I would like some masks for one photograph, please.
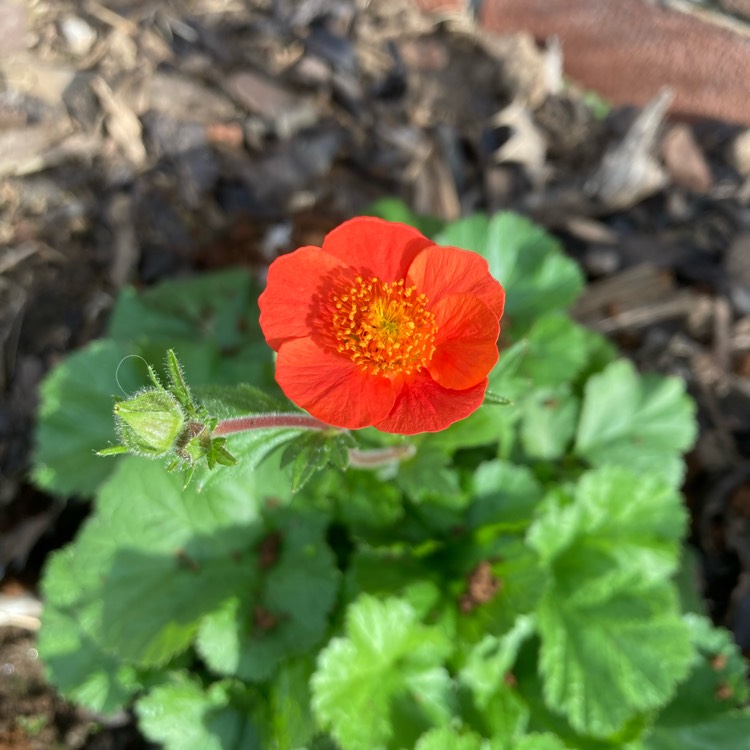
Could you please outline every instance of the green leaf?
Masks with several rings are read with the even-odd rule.
[[[438,244],[451,245],[478,252],[488,260],[492,275],[504,285],[507,295],[505,315],[514,331],[525,329],[540,315],[569,307],[583,288],[583,276],[576,263],[566,257],[557,241],[543,229],[524,217],[510,212],[501,212],[489,219],[483,215],[476,215],[448,224],[436,238]]]
[[[167,349],[176,349],[192,386],[250,381],[274,389],[272,352],[265,343],[258,323],[257,288],[246,273],[234,270],[188,280],[170,281],[141,293],[129,288],[123,290],[118,298],[110,324],[110,335],[115,339],[95,342],[66,360],[49,374],[43,386],[36,440],[33,477],[40,486],[57,493],[91,495],[111,472],[116,462],[96,456],[95,452],[115,443],[111,398],[123,388],[130,394],[147,383],[147,362],[161,362]]]
[[[194,485],[200,492],[226,483],[237,484],[243,482],[254,483],[254,479],[260,470],[268,482],[275,480],[276,488],[284,494],[290,486],[289,480],[280,470],[278,456],[273,455],[279,448],[303,434],[304,430],[294,428],[254,430],[228,435],[225,446],[237,463],[214,472],[203,466],[197,466],[195,473]]]
[[[404,223],[415,228],[428,237],[433,237],[442,227],[445,222],[435,217],[415,214],[403,201],[395,198],[386,197],[378,200],[368,208],[367,215],[379,217],[389,221]]]
[[[319,484],[319,491],[329,498],[335,501],[335,511],[337,519],[356,534],[366,533],[372,529],[380,529],[394,524],[402,518],[404,513],[402,494],[393,483],[380,481],[375,473],[366,471],[350,471],[343,473],[332,472]]]
[[[354,441],[349,433],[331,433],[320,431],[311,431],[304,433],[288,442],[281,456],[281,468],[288,467],[290,476],[292,491],[297,492],[318,472],[330,466],[335,466],[340,469],[344,469],[348,464],[348,449],[354,446]]]
[[[449,727],[433,728],[419,738],[414,750],[483,750],[483,745],[482,738],[473,733],[463,734]]]
[[[286,663],[275,676],[270,686],[268,722],[273,742],[270,746],[277,750],[296,750],[303,747],[309,747],[309,742],[316,732],[316,725],[311,711],[309,682],[313,671],[313,661],[309,659],[297,660]]]
[[[204,689],[197,681],[179,674],[173,682],[157,687],[138,700],[136,708],[140,728],[149,740],[159,743],[167,750],[265,750],[268,746],[263,743],[261,735],[241,697],[241,690],[228,681],[215,683]]]
[[[127,457],[102,489],[96,510],[71,548],[64,577],[51,575],[45,582],[45,591],[53,591],[53,600],[60,605],[76,603],[84,629],[102,649],[117,654],[121,659],[143,666],[158,666],[190,646],[201,619],[238,590],[249,590],[258,573],[247,560],[251,547],[266,533],[260,515],[264,494],[260,472],[253,482],[225,483],[199,494],[193,486],[184,491],[180,479],[149,460]]]
[[[427,586],[433,592],[437,591],[439,599],[440,578],[436,571],[431,570],[429,563],[412,552],[407,550],[393,551],[389,549],[373,549],[362,545],[354,554],[348,573],[347,587],[350,594],[368,593],[380,596],[402,597],[410,600],[409,591],[416,587],[421,593]],[[408,601],[413,608],[418,609],[414,601]],[[430,607],[436,602],[430,601]]]
[[[473,529],[488,525],[505,530],[522,530],[530,523],[535,510],[543,495],[542,487],[528,468],[500,460],[494,460],[482,463],[477,469],[472,480],[472,492],[474,500],[467,513],[467,525]]]
[[[553,386],[572,382],[585,367],[589,354],[589,340],[586,329],[571,320],[567,315],[552,313],[539,318],[534,322],[526,338],[528,348],[519,369],[519,374],[526,377],[536,386]]]
[[[573,441],[577,423],[579,405],[578,400],[572,395],[568,386],[559,386],[555,388],[540,388],[533,391],[522,402],[521,441],[525,451],[532,458],[551,460],[560,458],[566,455]]]
[[[582,382],[588,379],[592,375],[598,373],[615,360],[618,356],[617,350],[611,341],[600,333],[582,327],[584,335],[587,355],[586,364],[583,370],[578,377]]]
[[[66,698],[98,713],[109,715],[122,710],[141,686],[134,668],[104,652],[82,628],[77,607],[59,607],[47,601],[44,608],[38,646],[47,675]]]
[[[533,733],[520,738],[514,746],[514,750],[567,750],[569,746],[556,736],[548,733]]]
[[[685,620],[690,628],[693,641],[700,655],[696,660],[698,669],[694,670],[697,677],[706,678],[706,667],[710,668],[711,678],[705,682],[711,687],[716,687],[716,690],[705,689],[701,691],[703,699],[708,692],[715,695],[723,685],[725,689],[719,701],[724,712],[729,707],[745,704],[750,696],[750,685],[747,681],[747,664],[742,653],[731,632],[724,628],[713,626],[707,617],[687,613]],[[662,715],[661,720],[665,720],[670,713],[667,709]],[[693,706],[692,715],[696,716],[698,712],[697,706]],[[710,701],[711,707],[715,709],[716,705],[715,701]]]
[[[91,495],[113,470],[118,462],[97,456],[95,452],[117,441],[112,413],[113,395],[119,390],[118,380],[135,389],[147,383],[147,372],[142,360],[129,356],[130,350],[112,341],[98,341],[77,352],[51,371],[42,384],[34,460],[33,478],[40,487],[61,494]]]
[[[466,662],[459,675],[461,682],[470,688],[479,707],[484,708],[495,693],[508,686],[504,684],[505,677],[511,670],[523,642],[535,633],[534,619],[530,616],[522,615],[517,618],[512,628],[501,636],[487,634],[470,651]]]
[[[639,744],[629,744],[641,737],[647,718],[641,714],[627,724],[622,732],[602,738],[576,732],[565,718],[559,712],[559,707],[549,707],[544,700],[544,685],[539,670],[539,639],[533,639],[524,643],[517,658],[514,672],[515,682],[513,693],[528,709],[528,723],[522,730],[532,733],[549,733],[559,738],[567,748],[578,750],[640,750]],[[515,744],[509,744],[507,750],[515,750]],[[506,750],[505,746],[501,745],[502,750]]]
[[[197,385],[244,382],[273,387],[273,357],[259,327],[258,286],[242,268],[199,275],[189,279],[170,280],[142,292],[129,287],[124,288],[118,297],[109,325],[109,336],[139,352],[150,363],[162,362],[166,351],[171,348],[176,352],[193,388]]]
[[[299,410],[286,400],[269,394],[265,391],[248,383],[229,385],[208,384],[199,386],[194,389],[197,398],[201,405],[211,416],[222,419],[248,415],[258,413],[285,413],[300,414]]]
[[[618,590],[639,586],[647,587],[666,581],[675,571],[679,562],[680,544],[686,525],[686,514],[679,494],[661,479],[652,475],[638,475],[624,469],[609,467],[586,473],[580,480],[574,491],[574,503],[563,506],[557,505],[551,495],[528,533],[528,541],[554,574],[557,592],[567,600],[602,601]]]
[[[458,620],[458,630],[462,641],[471,644],[478,642],[487,634],[500,635],[511,629],[519,616],[533,613],[550,582],[550,574],[541,565],[537,555],[518,540],[504,545],[499,561],[492,563],[491,572],[499,584],[498,590],[491,600],[476,607],[467,613],[462,613]],[[493,532],[492,541],[497,537]]]
[[[644,750],[719,750],[745,750],[750,736],[750,709],[721,715],[707,720],[692,720],[689,713],[685,712],[685,722],[682,726],[656,727],[643,743]]]
[[[258,322],[257,298],[259,290],[246,270],[235,268],[213,273],[203,274],[187,279],[169,280],[149,289],[140,292],[131,287],[125,287],[118,298],[110,319],[108,333],[113,339],[129,342],[141,337],[153,341],[191,339],[211,340],[220,348],[238,347],[249,338],[262,340]]]
[[[221,674],[237,676],[244,680],[259,681],[267,679],[283,660],[307,652],[323,638],[328,622],[328,614],[334,603],[338,590],[339,574],[332,555],[325,542],[325,519],[310,513],[295,513],[285,510],[267,520],[273,530],[258,545],[259,562],[252,566],[260,571],[251,587],[242,587],[217,611],[206,616],[198,634],[197,647],[209,667]]]
[[[713,626],[707,618],[690,614],[685,616],[696,651],[689,677],[680,686],[672,701],[660,714],[652,731],[644,742],[645,750],[675,750],[685,748],[692,750],[711,750],[715,748],[744,747],[750,734],[750,711],[737,709],[745,704],[749,693],[746,675],[747,666],[729,631]]]
[[[681,618],[671,577],[679,561],[679,542],[685,527],[685,513],[678,493],[654,475],[639,475],[618,468],[606,468],[584,474],[570,498],[550,494],[528,534],[528,541],[549,568],[553,579],[536,610],[541,641],[540,669],[545,681],[545,700],[550,709],[564,712],[574,730],[603,737],[620,729],[639,712],[663,706],[688,669],[692,654],[687,628]]]
[[[453,649],[450,640],[438,629],[420,624],[414,608],[403,600],[391,599],[382,602],[365,594],[349,607],[346,618],[347,636],[333,639],[321,653],[312,683],[314,711],[321,725],[330,731],[344,750],[372,750],[392,742],[400,746],[411,746],[428,727],[445,725],[451,716],[451,682],[443,663]]]
[[[498,442],[517,421],[519,412],[515,405],[501,406],[486,404],[464,419],[454,423],[441,432],[429,433],[424,437],[422,445],[429,445],[441,450],[448,452],[490,444]],[[503,391],[503,395],[515,401],[516,394]]]
[[[487,728],[494,741],[493,746],[515,748],[519,738],[525,731],[529,718],[529,708],[514,688],[513,668],[520,648],[534,633],[534,617],[523,615],[518,617],[512,627],[501,636],[485,634],[468,652],[466,662],[459,673],[459,681],[470,690],[476,707],[484,719]]]
[[[544,681],[545,702],[550,709],[564,713],[573,728],[585,734],[605,737],[621,729],[640,712],[652,710],[665,704],[689,669],[692,653],[688,631],[677,611],[676,597],[668,583],[632,592],[624,590],[605,600],[591,603],[566,599],[553,588],[544,596],[537,611],[538,630],[541,636],[540,668]]]
[[[419,447],[413,457],[400,463],[396,477],[396,483],[403,492],[413,501],[417,503],[436,498],[452,498],[451,506],[461,506],[465,504],[466,499],[461,492],[456,471],[451,465],[450,458],[442,451],[426,443]]]
[[[594,465],[620,465],[642,472],[655,471],[677,485],[683,473],[683,465],[679,454],[692,446],[696,433],[693,401],[686,395],[683,382],[676,378],[651,375],[639,377],[631,363],[625,360],[620,360],[609,365],[602,373],[591,378],[587,383],[575,445],[576,453]]]

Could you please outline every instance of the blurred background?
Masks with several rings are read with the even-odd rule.
[[[729,627],[746,653],[750,653],[750,31],[748,0],[251,0],[0,0],[0,748],[145,748],[127,715],[107,724],[61,701],[45,684],[33,643],[41,607],[36,586],[46,555],[69,540],[87,514],[87,498],[54,497],[29,481],[39,384],[52,365],[101,333],[119,290],[238,264],[262,277],[270,259],[301,244],[317,244],[332,226],[386,196],[399,198],[419,213],[449,219],[479,211],[517,210],[549,229],[581,265],[590,281],[574,316],[606,334],[643,369],[683,376],[699,406],[701,435],[690,459],[685,494],[692,517],[691,549],[696,559],[696,585],[715,621]]]

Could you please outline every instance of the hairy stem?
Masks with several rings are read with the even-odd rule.
[[[349,460],[350,466],[357,468],[374,468],[394,462],[398,462],[406,460],[415,455],[416,449],[413,445],[409,444],[402,444],[404,445],[392,446],[380,449],[365,450],[353,449],[349,449]]]
[[[286,428],[323,431],[346,432],[320,421],[309,415],[302,413],[270,413],[251,415],[220,420],[213,431],[212,436],[217,437],[227,436],[243,432],[264,429],[281,429]],[[411,443],[369,450],[349,449],[349,465],[354,468],[373,469],[409,459],[415,454],[416,450]]]
[[[217,437],[253,430],[288,428],[312,430],[327,430],[336,429],[306,414],[300,413],[267,413],[225,419],[218,422],[212,434]]]

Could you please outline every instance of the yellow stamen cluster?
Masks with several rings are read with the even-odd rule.
[[[358,275],[351,286],[332,296],[333,308],[332,326],[339,352],[347,355],[367,372],[380,375],[411,374],[420,370],[429,362],[435,349],[434,341],[437,328],[434,314],[427,310],[428,300],[424,294],[417,294],[415,286],[406,286],[404,281],[384,282],[376,277],[366,280]]]

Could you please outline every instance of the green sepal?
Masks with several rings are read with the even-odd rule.
[[[206,457],[209,469],[213,469],[216,465],[231,466],[236,464],[237,460],[226,447],[227,438],[219,437],[221,438],[212,438],[206,453]]]
[[[128,453],[129,449],[125,446],[121,445],[116,445],[95,451],[95,455],[103,457],[110,456],[120,455]]]
[[[485,394],[483,405],[511,405],[515,402],[511,399],[501,396],[490,391],[486,391]]]
[[[190,415],[197,413],[197,407],[195,403],[190,390],[185,380],[182,367],[173,349],[168,349],[166,359],[166,367],[170,385],[170,390],[173,395]]]
[[[280,466],[288,470],[291,483],[292,491],[296,493],[318,472],[329,466],[334,466],[340,469],[345,469],[348,465],[348,449],[354,445],[354,440],[349,434],[339,432],[331,434],[325,431],[305,432],[290,442],[282,452]]]

